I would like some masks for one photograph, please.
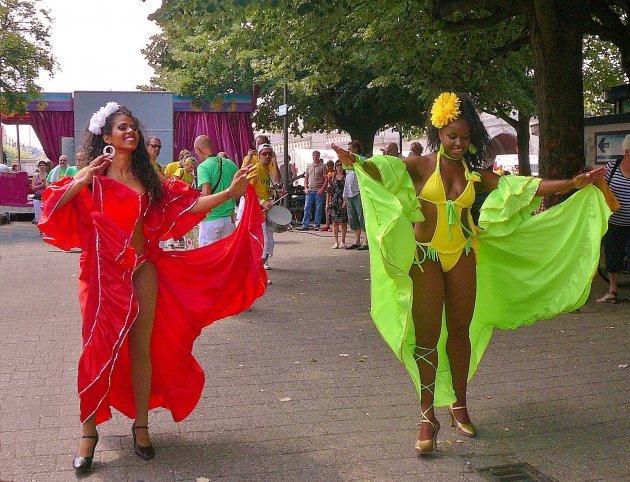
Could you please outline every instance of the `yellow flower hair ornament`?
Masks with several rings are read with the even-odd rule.
[[[437,97],[434,102],[431,109],[431,122],[434,127],[440,129],[449,123],[459,118],[460,114],[459,107],[461,101],[455,93],[449,92],[444,92]]]

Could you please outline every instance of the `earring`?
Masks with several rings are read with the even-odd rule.
[[[103,155],[105,155],[108,159],[112,159],[115,156],[116,152],[115,148],[111,145],[106,145],[103,149]]]
[[[473,155],[477,154],[478,151],[475,145],[471,143],[469,146],[468,150],[471,155]]]

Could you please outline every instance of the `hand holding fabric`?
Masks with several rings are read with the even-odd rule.
[[[257,174],[255,171],[257,165],[253,165],[246,167],[242,168],[236,173],[230,186],[228,189],[228,192],[231,197],[238,197],[242,196],[245,192],[247,185],[249,181],[257,176]]]
[[[606,173],[606,167],[601,167],[590,171],[579,174],[572,179],[573,186],[577,189],[581,189],[586,186],[593,183],[598,179],[602,178]]]

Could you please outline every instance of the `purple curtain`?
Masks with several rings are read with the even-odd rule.
[[[174,143],[175,157],[183,149],[187,149],[193,152],[194,139],[200,135],[208,135],[218,152],[223,151],[227,153],[228,157],[238,165],[240,165],[248,150],[254,141],[250,113],[240,113],[230,112],[226,113],[200,112],[174,112]]]
[[[74,137],[74,113],[71,111],[29,111],[30,123],[42,146],[47,157],[56,164],[61,153],[61,137]]]
[[[28,195],[28,189],[30,185],[27,172],[22,171],[17,173],[7,172],[0,173],[0,206],[21,207],[29,206]]]

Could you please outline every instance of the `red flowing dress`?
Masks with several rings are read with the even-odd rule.
[[[166,180],[162,185],[162,200],[158,203],[150,202],[146,193],[141,194],[110,178],[95,176],[91,188],[83,188],[70,202],[59,208],[58,204],[73,182],[73,178],[64,178],[46,189],[43,196],[44,207],[39,226],[45,241],[61,249],[81,248],[79,283],[79,296],[83,320],[83,349],[78,368],[78,387],[82,423],[96,413],[96,424],[111,418],[111,406],[133,419],[136,415],[131,380],[130,360],[127,335],[138,313],[138,305],[132,282],[133,271],[145,261],[154,262],[158,275],[158,295],[151,341],[152,376],[150,408],[163,407],[171,411],[174,421],[180,421],[191,413],[200,398],[205,379],[204,372],[192,354],[193,343],[204,327],[217,320],[244,311],[266,291],[267,277],[260,261],[263,248],[262,223],[264,218],[252,186],[247,186],[245,211],[237,230],[227,238],[199,249],[187,251],[163,251],[158,247],[161,239],[180,238],[204,218],[205,214],[189,213],[200,193],[181,181]],[[131,245],[132,232],[142,216],[146,243],[140,256]]]

